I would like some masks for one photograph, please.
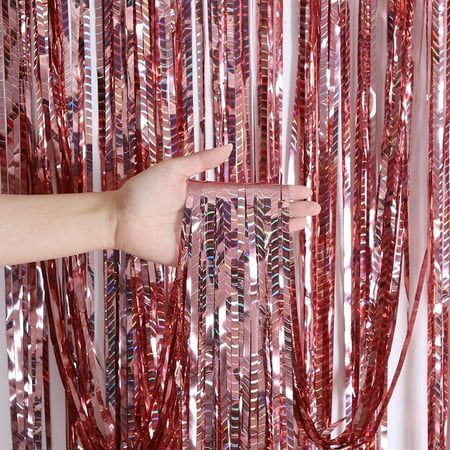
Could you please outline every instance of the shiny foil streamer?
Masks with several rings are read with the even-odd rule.
[[[414,16],[415,0],[362,1],[350,12],[351,1],[298,0],[298,56],[294,108],[288,146],[284,153],[281,122],[283,109],[283,17],[288,14],[280,0],[146,1],[93,0],[21,0],[1,3],[0,175],[2,193],[37,193],[92,192],[96,175],[100,175],[102,190],[116,189],[133,175],[162,160],[202,150],[208,131],[214,145],[231,142],[235,147],[229,161],[213,172],[217,183],[191,182],[180,245],[181,259],[177,271],[112,249],[103,251],[105,364],[97,354],[94,343],[97,318],[94,312],[94,254],[86,254],[5,268],[7,315],[6,320],[11,422],[14,448],[52,448],[47,339],[51,337],[67,403],[67,449],[162,448],[335,448],[386,449],[386,409],[404,362],[425,282],[428,290],[428,448],[445,448],[448,411],[448,300],[450,287],[449,154],[449,1],[425,0],[423,14]],[[414,64],[411,34],[413,21],[426,26],[429,115],[429,242],[415,289],[410,289],[408,215],[411,120]],[[299,255],[293,255],[285,193],[278,184],[288,168],[290,179],[309,185],[323,208],[300,235]],[[336,420],[332,417],[334,372],[336,307],[343,310],[344,370],[343,414]],[[386,371],[396,324],[400,288],[403,283],[409,299],[406,335],[391,383]],[[385,92],[376,93],[376,18],[380,8],[387,18]],[[385,96],[383,117],[376,109],[376,94]],[[374,130],[379,120],[384,122],[380,146]],[[351,40],[351,19],[357,23],[356,40]],[[94,174],[94,160],[99,156],[101,173]],[[342,305],[334,299],[341,285]],[[351,63],[351,52],[356,51],[356,64]],[[209,107],[213,117],[204,118]]]
[[[72,19],[73,48],[68,47],[69,34],[67,5],[37,1],[20,3],[13,13],[11,27],[8,20],[2,22],[4,41],[11,42],[15,48],[11,66],[9,44],[2,46],[5,56],[2,67],[6,73],[4,88],[7,96],[2,103],[3,116],[9,125],[17,114],[17,126],[8,126],[4,133],[6,146],[2,155],[2,192],[21,193],[85,192],[92,190],[92,135],[91,74],[89,66],[85,72],[85,58],[89,58],[90,29],[85,4],[73,4]],[[9,326],[11,338],[8,345],[11,364],[10,385],[13,395],[11,405],[13,448],[41,448],[45,439],[47,448],[51,448],[51,435],[48,360],[48,328],[57,351],[57,360],[69,398],[69,416],[72,435],[83,434],[79,429],[81,411],[93,422],[93,410],[89,409],[90,400],[99,393],[98,379],[89,375],[88,368],[96,363],[92,352],[93,316],[91,255],[79,255],[62,259],[58,271],[54,260],[24,266],[18,271],[23,281],[15,275],[15,267],[6,275],[11,280]],[[88,342],[81,347],[87,353],[74,357],[77,369],[70,371],[68,366],[78,342],[83,343],[83,338]],[[55,332],[68,317],[76,326],[75,330]],[[15,146],[9,135],[13,130],[21,138]],[[73,52],[72,64],[59,56]],[[44,314],[45,310],[49,311],[50,328]],[[79,376],[85,376],[81,384],[76,381]],[[88,49],[85,54],[82,42],[86,42]],[[3,20],[11,14],[3,11]],[[46,436],[43,434],[44,414]],[[70,144],[73,139],[76,143],[72,148]]]
[[[448,318],[449,242],[449,218],[448,214],[449,198],[449,122],[450,106],[449,102],[450,94],[450,73],[445,54],[449,48],[448,17],[448,2],[432,1],[427,22],[430,28],[429,92],[429,147],[428,151],[430,210],[429,220],[431,256],[428,290],[428,367],[427,375],[428,391],[428,448],[445,448],[446,444],[448,409],[448,340],[449,327]]]
[[[355,350],[352,354],[354,370],[352,376],[353,392],[359,392],[361,359],[364,354],[364,336],[360,336],[360,330],[364,333],[366,328],[361,326],[368,318],[369,296],[369,279],[371,271],[369,233],[373,232],[370,228],[370,211],[373,206],[376,191],[372,168],[376,149],[374,144],[374,102],[372,81],[374,70],[373,65],[374,61],[372,49],[374,34],[373,22],[375,18],[376,10],[371,0],[365,0],[359,3],[358,46],[358,71],[356,112],[355,145],[353,171],[354,182],[352,196],[360,200],[353,203],[353,223],[352,230],[353,242],[351,318],[355,321],[353,329],[352,344]],[[352,403],[346,410],[348,422],[357,407],[357,396],[353,396]]]
[[[283,61],[282,57],[283,39],[283,2],[279,0],[271,0],[264,2],[258,2],[257,15],[256,19],[258,51],[257,56],[258,77],[257,98],[257,114],[254,120],[256,127],[255,146],[254,150],[259,158],[259,164],[254,169],[258,182],[269,183],[278,183],[282,181],[283,171],[283,155],[280,151],[282,134],[283,76]]]
[[[213,127],[213,145],[217,146],[231,142],[233,146],[233,150],[227,162],[221,165],[216,174],[216,179],[220,181],[243,182],[250,182],[254,180],[254,169],[252,165],[250,127],[251,123],[250,108],[250,68],[249,53],[248,2],[244,0],[213,0],[207,2],[207,23],[203,23],[203,28],[208,27],[208,38],[211,79]],[[203,19],[197,16],[196,21]]]

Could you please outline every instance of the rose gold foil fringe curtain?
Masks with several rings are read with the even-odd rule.
[[[297,286],[298,311],[292,311],[293,397],[294,428],[299,448],[387,448],[387,405],[407,351],[422,291],[427,284],[428,350],[428,448],[446,448],[448,372],[448,301],[450,288],[449,161],[450,111],[449,21],[450,7],[448,0],[359,1],[298,0],[298,52],[294,106],[287,147],[282,141],[283,85],[283,16],[291,14],[281,0],[119,1],[13,0],[1,3],[0,175],[2,193],[52,193],[93,191],[95,176],[100,176],[102,190],[116,189],[128,178],[161,160],[202,150],[210,135],[213,145],[232,142],[235,149],[229,161],[215,171],[216,182],[277,183],[293,180],[309,185],[323,210],[298,237],[300,253],[295,255],[297,284],[292,273],[284,273],[285,281]],[[80,254],[56,260],[5,267],[10,411],[14,448],[51,448],[48,354],[50,335],[67,398],[68,449],[188,447],[185,419],[192,411],[179,387],[187,372],[182,350],[183,322],[178,303],[184,280],[182,273],[112,249],[103,251],[105,364],[94,348],[99,319],[94,310],[94,254]],[[422,128],[428,131],[429,216],[428,245],[417,285],[410,284],[408,200],[410,196],[411,124],[414,86],[413,27],[424,30],[426,57],[428,112]],[[332,419],[334,359],[335,295],[342,295],[344,330],[344,415],[338,423]],[[407,333],[395,376],[388,384],[387,369],[397,317],[400,287],[404,285],[409,299]],[[376,18],[381,7],[386,17],[386,61],[384,91],[376,88]],[[265,436],[265,444],[237,443],[242,448],[276,447],[276,436]],[[100,158],[100,174],[94,174],[94,158]],[[351,21],[356,18],[356,39],[352,39]],[[376,95],[384,100],[384,108],[377,110]],[[377,139],[376,124],[383,123],[381,139]]]

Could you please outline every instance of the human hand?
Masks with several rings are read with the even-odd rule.
[[[227,159],[233,146],[229,145],[185,156],[163,161],[131,178],[115,191],[111,191],[114,207],[114,248],[122,250],[147,260],[171,266],[177,265],[179,240],[187,192],[187,180],[194,175],[216,167]],[[288,187],[292,201],[290,205],[290,228],[292,232],[305,227],[305,216],[317,214],[320,210],[319,204],[303,200],[312,194],[308,188],[298,185]]]

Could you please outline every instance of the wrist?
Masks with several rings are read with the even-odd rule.
[[[103,249],[118,249],[117,242],[118,211],[118,190],[114,190],[110,191],[105,191],[101,193],[104,195],[104,235],[105,239],[103,245]]]

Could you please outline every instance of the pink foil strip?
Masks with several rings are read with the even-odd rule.
[[[52,289],[48,291],[47,305],[51,318],[51,330],[57,328],[62,332],[58,337],[64,340],[64,344],[58,343],[53,333],[54,345],[65,355],[66,361],[70,360],[69,354],[73,353],[72,348],[77,348],[77,343],[72,341],[72,336],[81,343],[81,348],[87,351],[86,355],[75,353],[75,361],[78,357],[82,361],[74,363],[80,368],[76,376],[84,378],[83,383],[89,390],[75,393],[67,379],[67,372],[60,354],[56,354],[63,381],[69,393],[69,417],[72,418],[68,446],[72,449],[78,442],[78,438],[85,442],[86,448],[97,439],[103,439],[95,430],[97,426],[92,420],[97,403],[103,418],[106,419],[97,372],[97,362],[92,340],[92,328],[89,323],[92,316],[91,309],[85,301],[91,297],[86,278],[90,276],[89,271],[86,267],[86,258],[84,254],[63,259],[63,271],[64,301],[62,292]],[[75,115],[76,119],[77,135],[81,135],[82,152],[70,153],[67,137],[70,132],[67,127],[65,109],[60,99],[64,98],[66,84],[60,79],[55,85],[55,114],[60,118],[55,131],[60,137],[62,153],[55,152],[54,158],[63,162],[59,169],[52,172],[57,175],[56,185],[60,187],[61,192],[71,192],[78,189],[84,191],[92,186],[91,152],[92,148],[89,138],[89,132],[83,137],[85,124],[89,122],[90,115],[89,104],[86,108],[84,87],[87,86],[86,93],[90,92],[89,81],[84,79],[84,63],[85,53],[77,51],[83,88],[81,95],[77,90],[72,94],[77,100],[70,99],[66,104],[78,105]],[[58,36],[65,10],[59,3],[52,9],[53,13],[51,24],[54,34]],[[92,421],[85,421],[85,427],[91,425],[92,429],[88,431],[81,429],[77,417],[80,413],[79,404],[86,403]],[[56,80],[55,74],[68,74],[60,69],[64,61],[56,56],[57,45],[51,48],[52,64],[50,72]],[[57,277],[55,264],[50,261],[43,268],[45,283],[55,283]],[[61,324],[69,318],[72,323],[82,325],[69,331],[61,329]],[[45,192],[46,185],[36,181],[36,186]],[[75,24],[75,29],[84,34],[83,25],[78,29]],[[85,16],[74,14],[74,20]],[[45,93],[48,85],[43,84]],[[43,181],[51,179],[48,175]],[[78,45],[78,38],[73,42]],[[71,167],[76,168],[72,173]],[[86,437],[91,433],[92,437]]]
[[[56,89],[57,101],[54,108],[59,119],[58,125],[62,152],[59,157],[62,162],[60,177],[61,192],[87,192],[92,190],[92,112],[90,98],[92,90],[89,65],[87,71],[85,62],[90,52],[90,44],[86,34],[90,36],[90,14],[86,4],[74,5],[69,12],[66,3],[56,3],[53,25],[55,32],[72,39],[61,39],[60,48],[54,46],[52,50],[62,50],[61,57],[57,57],[55,52],[51,53],[53,64],[51,68],[54,74],[64,74],[66,78],[60,79]],[[50,302],[60,302],[58,315],[53,304],[49,307],[52,311],[51,316],[53,320],[70,320],[75,326],[71,331],[69,326],[62,332],[75,348],[80,344],[86,354],[74,353],[74,361],[78,376],[86,386],[86,391],[77,393],[80,403],[86,405],[82,413],[78,401],[72,390],[72,398],[68,403],[70,422],[69,420],[68,447],[73,449],[84,440],[86,447],[103,441],[103,430],[98,431],[96,422],[92,416],[97,411],[106,423],[106,428],[110,427],[111,419],[105,407],[98,371],[99,365],[93,342],[93,305],[88,302],[92,297],[92,270],[89,266],[89,255],[82,254],[62,259],[62,273],[65,293],[64,299],[54,294],[50,296]],[[55,270],[53,265],[46,268],[46,275],[50,280],[57,275],[47,273]],[[67,66],[68,58],[71,53],[76,70]],[[91,417],[84,426],[81,417],[85,412]],[[65,384],[67,375],[63,370],[61,375]],[[64,353],[72,350],[56,346]],[[86,40],[87,50],[79,44]],[[71,23],[71,36],[69,32],[69,19]],[[72,140],[76,140],[74,146],[70,145]],[[105,442],[111,439],[111,433]],[[61,371],[61,361],[58,362]],[[63,73],[62,67],[67,68]],[[55,326],[51,320],[51,327]]]
[[[250,94],[248,13],[248,5],[246,1],[236,0],[228,1],[216,0],[208,3],[208,29],[211,70],[211,77],[213,100],[214,140],[214,146],[218,146],[229,142],[233,143],[233,150],[227,162],[221,165],[216,171],[216,179],[220,181],[249,182],[254,180],[254,170],[251,166],[250,115]]]
[[[127,25],[125,18],[125,7],[122,3],[112,1],[106,3],[98,18],[102,20],[102,33],[97,50],[103,64],[98,64],[99,73],[103,75],[99,81],[99,100],[104,103],[104,110],[99,113],[100,124],[104,124],[99,131],[101,161],[102,165],[102,189],[116,189],[127,179],[129,167],[127,156],[128,137],[126,132],[128,118],[127,113],[128,100],[126,79],[128,74],[127,55],[129,47],[122,41]],[[126,300],[127,287],[125,271],[128,267],[129,256],[120,251],[104,250],[104,257],[104,288],[106,297],[105,308],[105,357],[107,404],[114,418],[116,431],[114,439],[118,446],[122,441],[128,442],[128,416],[127,411],[129,395],[127,365],[127,324],[128,312]]]
[[[448,93],[446,53],[448,36],[448,28],[446,24],[448,5],[446,1],[432,1],[429,21],[431,54],[429,62],[429,109],[429,148],[428,152],[430,208],[429,223],[431,238],[431,265],[428,288],[428,369],[427,373],[428,395],[428,448],[446,447],[448,404],[447,380],[448,356],[448,304],[443,303],[444,297],[443,284],[444,278],[443,263],[449,259],[448,253],[444,257],[443,248],[449,244],[445,240],[448,236],[448,224],[444,220],[445,210],[448,206],[448,192],[445,188],[448,183],[448,146],[445,141],[448,116]]]
[[[116,181],[116,169],[113,151],[114,145],[114,130],[112,126],[112,73],[111,69],[112,51],[111,43],[112,37],[112,1],[106,0],[102,2],[96,2],[96,29],[101,30],[96,39],[98,99],[99,105],[98,111],[99,129],[99,152],[102,176],[102,190],[113,189],[117,188]],[[116,293],[118,289],[118,252],[114,250],[104,250],[103,255],[104,281],[105,309],[105,327],[104,331],[105,347],[105,381],[106,403],[113,418],[113,423],[116,429],[114,443],[119,444],[122,431],[120,427],[120,419],[116,416],[117,408],[117,389],[116,374],[117,364],[115,359],[116,345],[116,335],[118,328],[116,309]]]
[[[192,6],[190,2],[178,0],[175,4],[176,19],[175,28],[180,31],[176,34],[175,47],[175,66],[177,105],[177,127],[182,143],[179,155],[186,155],[194,152],[194,98],[193,85],[194,81],[193,76],[193,51],[194,53],[192,31],[195,25],[192,15]],[[201,95],[203,98],[203,91]]]
[[[320,3],[305,2],[304,8],[308,18],[307,24],[308,30],[305,36],[305,57],[306,63],[305,70],[306,80],[304,94],[304,99],[299,99],[302,103],[300,112],[303,116],[304,124],[304,143],[303,158],[299,160],[300,182],[317,192],[316,181],[312,175],[312,168],[315,163],[314,159],[317,154],[316,126],[317,116],[317,108],[310,108],[311,104],[316,105],[317,99],[317,84],[318,56],[317,51],[319,31],[319,12]],[[305,363],[306,380],[310,380],[310,384],[306,384],[308,401],[314,408],[313,416],[316,421],[318,410],[315,406],[317,402],[314,391],[314,365],[312,359],[314,352],[314,334],[313,330],[314,322],[312,311],[313,304],[312,299],[313,291],[315,286],[313,276],[315,269],[311,258],[317,229],[317,218],[313,218],[309,223],[304,236],[305,240],[300,247],[303,257],[302,261],[303,273],[302,312],[303,322],[302,326],[303,348],[303,356]]]
[[[58,144],[52,131],[55,126],[55,116],[50,114],[50,110],[53,106],[53,97],[49,67],[50,45],[49,12],[48,3],[37,0],[31,3],[32,18],[32,38],[34,43],[33,47],[32,68],[35,82],[33,86],[35,101],[34,105],[36,137],[36,150],[35,161],[39,163],[34,166],[33,185],[36,193],[48,193],[53,192],[51,170],[54,175],[58,170],[58,163],[55,159],[55,155],[52,151]],[[45,415],[45,437],[36,434],[35,438],[41,439],[41,445],[45,438],[47,448],[51,450],[51,437],[52,429],[51,424],[49,360],[48,346],[49,342],[48,331],[48,317],[46,313],[45,296],[48,295],[44,288],[44,279],[45,269],[40,263],[36,268],[36,285],[43,298],[41,307],[42,315],[39,319],[39,324],[42,328],[42,338],[43,342],[42,353],[43,374],[36,374],[36,385],[39,385],[38,377],[42,375],[43,385],[41,412],[43,407]]]
[[[8,20],[6,26],[4,43],[5,49],[4,72],[6,84],[5,97],[2,103],[2,112],[4,116],[2,127],[6,145],[3,151],[3,159],[4,169],[2,175],[2,193],[22,193],[21,187],[21,174],[16,170],[20,168],[20,120],[18,101],[20,101],[19,88],[23,86],[23,72],[19,70],[20,61],[22,56],[20,38],[13,40],[10,34],[15,33],[20,37],[19,6],[16,2],[2,6],[3,15],[7,14]],[[20,411],[25,409],[25,405],[23,381],[24,364],[22,352],[22,346],[26,341],[22,342],[22,325],[19,321],[22,308],[22,301],[19,290],[19,283],[22,283],[21,274],[26,268],[22,266],[5,266],[6,329],[7,333],[8,373],[10,394],[12,394],[11,415],[12,440],[15,445],[24,447],[24,440],[26,445],[26,435],[23,420]]]
[[[21,288],[21,305],[22,311],[20,327],[23,334],[22,355],[23,360],[19,362],[22,366],[24,397],[23,409],[21,410],[24,429],[23,442],[18,443],[19,448],[36,443],[38,447],[42,440],[41,427],[42,389],[43,381],[41,373],[42,369],[42,339],[43,333],[42,328],[37,328],[39,309],[42,305],[42,298],[36,298],[35,278],[36,265],[32,263],[25,266],[23,284]],[[22,106],[20,114],[21,118],[21,152],[20,171],[23,193],[31,191],[27,178],[28,162],[31,158],[32,136],[29,130],[29,125],[33,120],[33,110],[31,102],[31,93],[32,77],[30,67],[24,64],[25,58],[31,58],[30,17],[25,14],[30,5],[28,1],[19,1],[21,24],[21,57],[19,83],[19,102]],[[36,403],[34,399],[37,394],[39,396]],[[42,308],[40,314],[42,319]]]
[[[321,376],[316,381],[316,389],[320,389],[321,393],[318,400],[318,407],[322,413],[320,419],[325,425],[331,422],[331,406],[333,379],[333,357],[335,271],[336,210],[337,176],[336,168],[337,162],[337,130],[338,106],[335,91],[336,87],[332,81],[335,77],[336,65],[336,37],[333,31],[336,25],[337,17],[337,6],[327,2],[322,2],[320,10],[320,51],[318,71],[319,80],[318,87],[318,152],[315,158],[317,166],[313,169],[315,173],[312,177],[317,177],[316,198],[324,207],[319,219],[315,257],[318,262],[314,276],[314,287],[316,299],[317,311],[320,310],[315,331],[316,346],[315,355],[320,356],[315,363],[320,369]],[[323,313],[323,319],[319,318]],[[324,39],[327,34],[328,38]]]
[[[135,3],[126,3],[123,13],[124,29],[124,34],[127,38],[124,42],[124,59],[123,67],[126,78],[123,111],[126,116],[124,123],[124,132],[127,145],[124,155],[124,170],[127,175],[132,175],[138,172],[138,164],[137,137],[139,133],[140,121],[137,116],[138,111],[137,104],[137,93],[139,86],[136,82],[138,69],[136,55],[137,50],[136,39],[136,31],[138,27],[135,15],[136,7]],[[126,269],[127,277],[126,285],[125,306],[127,320],[126,331],[126,379],[127,391],[126,395],[127,429],[127,435],[130,447],[135,445],[139,432],[139,424],[142,419],[141,412],[139,405],[141,398],[139,394],[142,390],[139,376],[131,362],[139,355],[136,350],[137,342],[136,335],[139,331],[139,323],[133,309],[139,294],[136,290],[136,283],[132,282],[138,277],[140,278],[138,258],[131,255],[127,260],[127,265]]]
[[[375,44],[376,40],[375,27],[377,12],[377,3],[371,0],[359,3],[358,54],[358,81],[357,90],[355,147],[354,162],[354,174],[355,180],[353,192],[353,197],[361,200],[353,203],[353,227],[354,256],[352,267],[353,275],[352,302],[354,310],[352,316],[357,325],[352,330],[359,330],[352,336],[355,343],[354,361],[355,373],[353,380],[353,388],[355,392],[359,391],[359,376],[360,354],[364,353],[366,328],[359,325],[365,321],[370,302],[363,302],[370,294],[371,258],[371,246],[374,240],[377,164],[377,151],[375,137],[376,125],[375,121],[377,117],[374,78],[377,65],[375,59]],[[380,449],[382,436],[386,431],[386,417],[375,441],[368,446]],[[384,377],[385,383],[384,390],[386,390],[388,369],[386,364]],[[352,407],[350,411],[355,409],[356,398],[354,398]]]
[[[361,352],[364,357],[365,340],[365,328],[361,325],[366,320],[369,303],[365,301],[369,296],[369,287],[368,278],[371,274],[369,239],[369,208],[372,202],[369,196],[374,192],[370,185],[374,182],[370,178],[371,173],[369,166],[374,146],[371,140],[373,128],[373,121],[370,116],[374,106],[371,96],[372,64],[372,15],[371,0],[367,0],[359,3],[358,54],[358,79],[356,112],[355,149],[353,167],[353,176],[356,180],[353,184],[353,198],[358,200],[353,203],[353,225],[352,229],[353,245],[352,278],[352,320],[355,321],[352,336],[354,351],[352,355],[353,359],[354,376],[352,377],[354,393],[359,393],[360,377],[359,370],[361,363]],[[354,395],[350,410],[353,416],[356,408],[357,395]]]
[[[282,22],[283,12],[283,4],[278,0],[268,0],[258,4],[257,26],[258,34],[258,80],[257,84],[258,108],[256,120],[259,163],[258,172],[258,181],[266,183],[275,183],[280,182],[283,171],[282,160],[282,145],[281,141],[282,129],[282,105],[283,101],[282,86],[283,62],[282,54],[283,30]]]
[[[450,104],[449,100],[450,96],[450,60],[447,56],[446,79],[446,129],[444,141],[443,170],[443,178],[441,187],[443,193],[441,206],[442,216],[442,242],[441,251],[442,303],[444,306],[444,313],[443,322],[444,332],[443,343],[444,347],[443,352],[443,392],[445,393],[444,402],[444,409],[442,413],[442,421],[444,432],[444,442],[447,440],[448,432],[445,428],[448,421],[448,405],[449,397],[448,393],[449,383],[448,375],[449,365],[449,347],[450,343],[449,338],[450,331],[449,316],[448,317],[450,294],[450,193],[450,133]],[[450,56],[450,33],[447,31],[446,54]],[[450,5],[448,1],[446,5],[447,19],[447,29],[450,22]]]
[[[343,425],[347,426],[352,417],[353,390],[353,374],[352,367],[354,355],[351,323],[352,319],[350,314],[352,302],[352,242],[352,166],[350,100],[350,77],[351,73],[350,56],[350,14],[348,1],[344,0],[340,5],[339,16],[339,27],[341,31],[340,35],[341,77],[341,144],[342,148],[341,155],[342,162],[341,166],[342,180],[341,188],[342,194],[342,223],[341,242],[342,272],[341,276],[343,289],[342,296],[344,315],[343,313],[344,341],[344,410],[347,417]]]
[[[103,10],[98,11],[97,24],[102,32],[97,40],[98,70],[101,75],[98,80],[100,109],[99,118],[101,126],[99,134],[99,147],[102,166],[102,189],[116,189],[134,168],[130,163],[131,159],[128,152],[128,107],[132,118],[134,111],[134,89],[128,89],[128,79],[133,84],[134,76],[133,54],[134,46],[124,43],[122,49],[120,36],[126,31],[133,33],[133,19],[129,9],[118,4],[108,3]],[[105,284],[105,356],[106,378],[106,398],[110,411],[114,411],[113,415],[116,427],[115,442],[127,441],[129,427],[132,440],[134,436],[134,425],[133,416],[128,416],[128,407],[134,412],[133,376],[127,364],[129,327],[127,319],[131,309],[128,301],[130,289],[124,274],[129,272],[132,261],[127,255],[117,251],[105,250],[104,254]],[[133,139],[136,134],[131,132],[129,138]],[[125,81],[121,71],[125,71]],[[133,43],[132,33],[129,40]]]
[[[193,84],[193,90],[196,85],[197,93],[197,120],[198,126],[194,128],[194,134],[197,129],[198,141],[198,146],[197,151],[201,151],[205,147],[206,137],[206,110],[205,87],[207,86],[206,79],[206,71],[210,68],[205,64],[206,53],[205,48],[206,46],[205,31],[208,27],[203,23],[203,19],[205,11],[203,0],[194,0],[194,21],[192,27],[192,31],[195,40],[194,42],[195,46],[193,50],[193,58],[197,72],[197,78]],[[199,174],[199,180],[205,180],[205,174]]]
[[[410,123],[410,115],[403,113],[403,107],[406,107],[406,111],[411,110],[411,87],[412,79],[406,81],[405,74],[405,70],[411,62],[411,41],[410,41],[412,22],[412,17],[414,6],[412,2],[408,2],[403,10],[397,10],[400,18],[394,20],[403,27],[398,33],[401,34],[403,41],[397,44],[397,38],[393,38],[396,43],[398,49],[407,49],[400,60],[395,56],[396,48],[393,49],[392,72],[401,78],[401,90],[398,95],[398,103],[388,103],[392,97],[395,102],[396,96],[389,97],[386,109],[391,111],[388,117],[386,132],[388,137],[384,143],[389,149],[387,158],[392,161],[392,152],[396,147],[389,148],[389,141],[395,135],[396,129],[401,130],[407,129]],[[393,263],[391,283],[389,291],[398,301],[399,287],[399,279],[401,271],[402,257],[401,249],[403,240],[406,235],[404,220],[403,220],[406,209],[406,202],[399,201],[400,206],[397,210],[396,223],[393,225],[394,229],[395,243],[393,255]],[[400,135],[399,141],[395,141],[403,154],[402,170],[400,168],[400,181],[397,181],[400,187],[406,190],[408,189],[407,169],[409,150],[402,140],[403,136]],[[394,77],[390,80],[392,89],[399,85],[398,79]],[[383,399],[387,396],[386,390],[387,382],[387,373],[384,374],[384,389]],[[394,174],[395,172],[390,172],[389,163],[386,163],[388,179],[390,173]],[[389,339],[392,340],[393,334],[393,330],[388,332]],[[379,363],[387,365],[387,356]],[[394,115],[393,108],[399,109],[398,116]],[[382,202],[386,211],[386,197]],[[400,66],[400,70],[395,68],[396,61]],[[395,211],[391,205],[390,207],[391,211]],[[408,345],[405,340],[404,347]],[[378,179],[383,179],[381,174]],[[402,367],[400,363],[397,369]],[[383,243],[387,241],[383,238]],[[383,158],[387,156],[384,153]],[[403,194],[399,193],[401,198]],[[390,190],[394,188],[387,188]]]

